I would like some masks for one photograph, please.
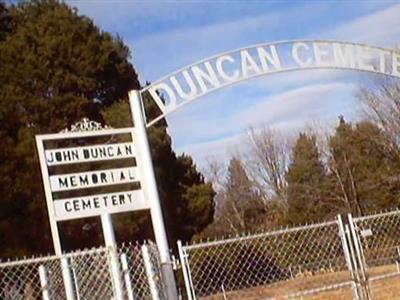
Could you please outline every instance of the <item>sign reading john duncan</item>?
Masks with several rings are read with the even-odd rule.
[[[124,128],[122,129],[105,129],[90,131],[67,132],[55,134],[38,135],[36,139],[49,214],[54,221],[61,221],[136,210],[148,209],[149,207],[144,195],[138,163],[138,151],[134,144],[135,136],[134,128]]]

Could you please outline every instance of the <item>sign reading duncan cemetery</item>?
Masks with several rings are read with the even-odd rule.
[[[143,89],[141,93],[149,92],[161,110],[162,115],[149,122],[149,126],[184,104],[222,87],[251,78],[263,75],[295,70],[324,68],[337,69],[351,69],[400,77],[400,55],[398,51],[359,44],[327,41],[284,41],[247,47],[217,55],[184,68],[155,82]],[[163,95],[163,101],[161,98],[159,94]]]
[[[135,189],[125,188],[131,184],[140,185],[140,174],[138,166],[131,165],[135,160],[138,165],[137,150],[133,144],[134,136],[134,127],[124,129],[107,129],[94,131],[53,134],[36,136],[48,204],[49,213],[54,215],[55,220],[59,221],[100,215],[148,208],[141,188]],[[44,149],[46,142],[61,140],[71,142],[84,139],[92,139],[98,137],[117,136],[120,135],[130,135],[132,142],[114,143],[51,149]],[[108,168],[100,166],[89,171],[59,172],[62,168],[68,165],[69,170],[75,166],[81,167],[91,163],[103,161],[125,163],[124,167]],[[80,195],[69,197],[63,197],[62,193],[70,193],[71,191]],[[115,186],[119,187],[124,185],[124,189],[117,188],[119,192],[115,192]],[[58,168],[57,172],[49,173],[53,168]]]

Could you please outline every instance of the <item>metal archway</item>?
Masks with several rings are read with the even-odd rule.
[[[400,53],[396,50],[372,46],[364,44],[338,41],[316,40],[288,40],[254,45],[233,50],[212,56],[185,67],[158,80],[142,89],[140,93],[143,100],[143,94],[148,93],[157,104],[162,114],[147,122],[148,128],[166,116],[184,105],[216,90],[250,79],[266,75],[299,70],[322,69],[354,70],[400,78]]]

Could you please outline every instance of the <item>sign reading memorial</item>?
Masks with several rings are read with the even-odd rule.
[[[134,144],[135,134],[135,128],[125,128],[121,129],[107,129],[84,131],[68,132],[45,135],[38,135],[36,138],[45,189],[48,208],[50,215],[55,221],[59,221],[96,216],[136,210],[148,209],[149,206],[145,199],[141,183],[138,154]],[[110,138],[108,143],[78,145],[83,140],[93,141],[100,138],[104,140]],[[131,141],[118,142],[118,136],[130,137]],[[55,144],[59,144],[69,143],[74,146],[53,148]],[[89,166],[89,170],[80,171],[84,166]],[[51,142],[53,147],[47,147]],[[88,120],[83,120],[88,124]]]

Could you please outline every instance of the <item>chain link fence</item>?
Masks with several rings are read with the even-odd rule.
[[[134,244],[123,245],[117,249],[101,248],[82,251],[66,254],[61,257],[57,256],[40,257],[18,261],[0,263],[0,300],[62,300],[67,299],[66,289],[64,283],[63,271],[67,270],[73,285],[74,300],[84,300],[115,299],[115,283],[112,276],[110,260],[112,255],[116,252],[120,261],[120,274],[125,299],[131,300],[136,299],[153,299],[151,289],[151,283],[146,271],[146,264],[152,268],[153,280],[158,291],[158,299],[163,299],[161,281],[158,269],[159,263],[158,253],[152,242],[144,245]],[[148,249],[149,257],[148,261],[144,261],[143,254],[144,249]]]
[[[188,299],[322,299],[400,299],[400,211],[394,211],[353,219],[351,215],[343,222],[340,216],[334,221],[271,232],[187,245],[178,244],[181,265]]]
[[[294,298],[309,297],[313,294],[340,295],[340,299],[353,299],[353,290],[354,286],[343,246],[344,233],[339,220],[330,222],[248,236],[238,237],[225,240],[208,242],[180,247],[181,257],[181,264],[186,267],[186,284],[190,291],[188,298],[215,299],[266,299],[280,297]]]
[[[186,293],[181,297],[185,299],[352,299],[368,300],[400,298],[400,210],[364,217],[354,218],[350,215],[343,223],[341,217],[334,221],[226,239],[187,245],[178,244],[180,264],[182,271]],[[0,263],[0,300],[62,300],[67,299],[66,274],[71,281],[73,295],[76,300],[116,299],[116,283],[121,284],[124,299],[166,299],[160,271],[160,261],[156,245],[151,242],[144,245],[134,244],[125,244],[116,249],[108,248],[101,248],[69,253],[62,256],[50,256]],[[119,282],[115,280],[111,262],[117,257]]]

